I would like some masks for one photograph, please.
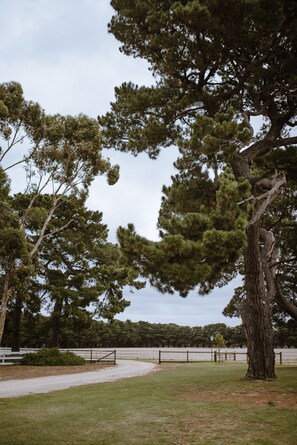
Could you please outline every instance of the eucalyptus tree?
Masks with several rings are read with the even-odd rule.
[[[115,314],[123,311],[130,304],[123,296],[123,290],[127,287],[140,289],[145,284],[137,280],[137,272],[123,262],[119,247],[107,241],[108,231],[107,226],[102,223],[102,213],[87,209],[82,199],[64,197],[50,221],[48,227],[48,232],[39,248],[38,257],[38,262],[35,266],[34,273],[27,282],[20,282],[16,288],[14,300],[14,315],[12,335],[12,348],[17,349],[21,342],[19,325],[21,321],[22,306],[26,301],[26,292],[30,301],[35,298],[39,303],[39,307],[35,307],[38,313],[43,308],[50,316],[48,324],[50,332],[49,345],[54,346],[59,346],[62,334],[66,328],[83,320],[89,321],[94,316],[112,320]],[[42,211],[46,213],[51,206],[51,195],[45,194],[36,197],[34,210],[35,218],[26,220],[27,241],[33,246],[39,235],[40,229],[43,223],[43,218],[37,218],[37,211]],[[29,194],[17,194],[12,198],[13,208],[21,220],[32,198]],[[72,221],[66,228],[65,221]]]
[[[72,319],[81,319],[93,317],[106,319],[111,321],[117,313],[123,312],[130,304],[123,296],[124,288],[139,289],[145,285],[137,279],[137,272],[122,261],[121,253],[119,247],[107,241],[108,232],[107,226],[102,223],[102,212],[88,210],[83,203],[78,200],[69,200],[65,199],[50,222],[52,234],[42,245],[39,253],[40,271],[38,276],[43,294],[44,304],[50,314],[51,346],[59,346],[61,334],[61,326],[68,323]],[[72,224],[63,231],[56,230],[71,216]]]
[[[2,338],[5,321],[8,302],[12,295],[12,287],[22,275],[27,275],[30,270],[31,263],[29,253],[30,246],[27,242],[24,232],[21,227],[19,219],[11,207],[9,200],[9,184],[7,176],[0,166],[0,287],[2,295],[0,317],[0,338]]]
[[[105,174],[110,185],[117,181],[119,170],[118,166],[111,166],[109,160],[102,157],[101,135],[97,121],[84,115],[74,117],[57,115],[51,116],[47,115],[38,104],[26,101],[20,84],[13,82],[0,84],[0,161],[3,169],[12,181],[12,189],[24,180],[24,193],[30,196],[30,201],[18,221],[20,231],[25,242],[30,233],[26,228],[28,220],[38,222],[38,234],[28,248],[28,256],[31,262],[36,260],[41,245],[47,237],[54,235],[49,226],[53,216],[65,198],[78,198],[85,200],[87,196],[89,187],[95,176]],[[1,265],[2,295],[0,325],[0,342],[2,337],[8,301],[13,292],[14,287],[11,270]],[[50,194],[50,203],[46,208],[36,205],[37,197],[46,192]],[[73,218],[69,217],[58,230],[65,230],[71,223]],[[13,268],[19,270],[24,261],[18,258],[18,264],[14,264]],[[11,174],[15,169],[19,170]]]
[[[111,4],[116,11],[108,28],[122,44],[121,51],[128,55],[146,59],[157,81],[150,88],[127,83],[115,89],[116,99],[110,112],[99,119],[104,131],[105,146],[136,154],[144,151],[152,158],[156,158],[162,148],[178,144],[180,156],[176,163],[179,172],[172,180],[172,186],[164,189],[164,197],[159,220],[161,240],[154,243],[138,236],[132,225],[118,232],[121,245],[132,263],[161,291],[177,290],[184,296],[197,285],[200,292],[207,293],[216,285],[224,285],[240,272],[244,275],[244,297],[240,309],[247,336],[249,363],[246,377],[256,379],[275,378],[272,323],[272,306],[276,293],[278,266],[278,243],[272,230],[264,223],[272,203],[285,192],[287,186],[288,164],[278,162],[278,168],[272,170],[270,161],[266,166],[265,157],[287,158],[295,149],[297,137],[292,131],[296,126],[297,84],[297,36],[296,31],[297,3],[287,0],[113,0]]]

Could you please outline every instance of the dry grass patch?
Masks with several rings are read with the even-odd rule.
[[[237,392],[235,391],[227,394],[223,393],[218,390],[214,391],[200,391],[183,394],[181,398],[186,401],[198,401],[221,402],[228,402],[235,403],[241,406],[247,407],[258,406],[268,406],[266,405],[288,408],[297,408],[297,394],[285,394],[265,389],[259,389],[252,392]]]

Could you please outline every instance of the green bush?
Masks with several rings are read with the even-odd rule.
[[[62,352],[58,350],[60,349],[54,348],[43,348],[38,351],[33,353],[29,353],[24,356],[21,362],[23,365],[46,366],[68,366],[83,365],[86,363],[84,359],[71,352]]]

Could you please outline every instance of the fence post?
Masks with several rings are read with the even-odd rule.
[[[92,347],[91,350],[90,355],[91,353],[90,358],[92,364],[93,353],[92,355]]]
[[[224,353],[219,350],[218,355],[220,365],[221,364],[223,364],[224,360]]]
[[[189,361],[189,351],[187,351],[187,364]]]
[[[159,350],[159,364],[161,364],[161,350]]]
[[[283,362],[282,361],[282,352],[280,352],[280,364],[281,366]]]
[[[214,351],[214,362],[217,362],[217,351]]]
[[[116,364],[116,350],[114,350],[114,364]]]

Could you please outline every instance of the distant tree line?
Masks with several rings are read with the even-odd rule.
[[[220,334],[224,339],[226,347],[246,347],[245,331],[242,325],[230,327],[223,323],[211,324],[201,327],[180,326],[173,323],[165,324],[142,321],[136,322],[115,320],[108,322],[93,320],[86,312],[84,317],[66,317],[61,320],[61,333],[59,347],[64,348],[92,348],[143,347],[208,347],[215,346],[216,335]],[[51,345],[50,329],[51,325],[51,317],[38,314],[34,315],[29,312],[25,312],[22,317],[21,326],[21,347],[39,347]],[[290,320],[279,323],[275,328],[275,347],[297,347],[297,324]],[[13,313],[9,313],[3,342],[3,346],[10,346],[13,327]]]

